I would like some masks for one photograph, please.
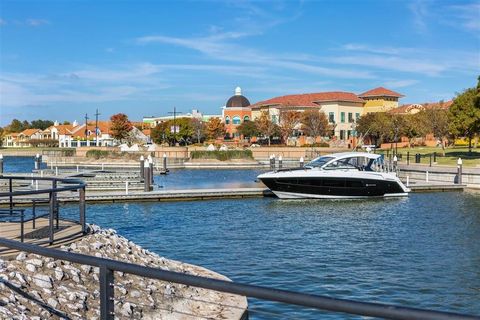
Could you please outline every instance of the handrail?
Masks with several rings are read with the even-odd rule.
[[[260,299],[291,304],[323,310],[390,319],[405,320],[425,319],[424,320],[480,319],[478,316],[413,308],[377,303],[363,302],[295,292],[227,281],[191,275],[138,265],[114,260],[36,246],[2,238],[0,238],[0,245],[21,251],[38,254],[46,257],[99,267],[100,271],[100,306],[102,319],[113,319],[114,304],[113,293],[114,278],[113,272],[118,271],[134,275],[186,285]]]
[[[0,175],[0,180],[8,180],[9,192],[0,192],[0,198],[9,198],[9,206],[12,211],[15,205],[13,199],[16,196],[45,194],[48,195],[49,213],[48,225],[49,229],[49,243],[53,245],[54,237],[54,223],[56,218],[56,228],[59,229],[58,193],[66,191],[78,191],[79,207],[79,222],[82,229],[82,233],[86,234],[85,201],[85,195],[86,183],[79,179],[51,177],[21,176],[11,176]],[[14,191],[13,188],[13,180],[24,180],[35,181],[48,181],[52,183],[52,187],[43,189]],[[33,220],[32,225],[35,229],[35,207],[36,199],[27,199],[32,202],[32,208]],[[22,216],[21,229],[21,234],[20,236],[23,243],[24,237],[23,217]],[[58,183],[66,184],[59,187]]]

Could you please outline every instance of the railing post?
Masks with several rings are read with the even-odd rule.
[[[432,164],[432,154],[430,154],[429,157],[429,165],[431,168]]]
[[[300,157],[300,162],[299,160],[300,166],[300,167],[304,167],[304,158],[302,157]]]
[[[80,220],[80,224],[82,229],[82,233],[86,234],[86,221],[85,214],[86,210],[85,197],[85,187],[79,189],[79,202]]]
[[[409,165],[410,161],[410,155],[408,150],[407,152],[407,167]]]
[[[35,198],[32,202],[32,229],[35,229],[36,227],[36,203]]]
[[[458,184],[462,184],[462,170],[463,162],[461,158],[458,158],[457,163],[457,182]]]
[[[114,279],[113,270],[108,269],[106,265],[99,266],[100,272],[100,318],[103,320],[107,320],[114,319]]]
[[[54,195],[53,191],[50,191],[49,194],[49,240],[50,244],[53,244],[54,238],[54,212],[55,204]]]
[[[4,167],[4,163],[3,156],[4,155],[0,154],[0,175],[3,175]]]
[[[13,179],[11,178],[9,178],[9,190],[10,194],[9,198],[9,202],[10,212],[13,208],[13,194],[12,196],[13,190]]]
[[[283,159],[282,155],[279,156],[278,165],[279,169],[282,169],[283,167]]]
[[[21,238],[21,242],[24,242],[24,210],[22,209],[20,213],[21,224],[20,226]]]

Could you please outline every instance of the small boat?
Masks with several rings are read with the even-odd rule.
[[[394,172],[379,172],[375,170],[383,159],[382,155],[363,152],[346,152],[344,153],[336,153],[319,157],[306,164],[303,168],[283,169],[262,174],[257,177],[280,199],[303,199],[307,198],[330,199],[347,199],[379,197],[406,197],[410,191],[400,180]]]

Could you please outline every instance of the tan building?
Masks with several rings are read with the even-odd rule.
[[[332,125],[335,125],[334,134],[337,139],[346,140],[355,135],[355,122],[363,114],[365,101],[353,93],[347,92],[322,92],[316,93],[289,95],[274,98],[256,103],[251,106],[252,112],[252,117],[255,121],[260,116],[262,112],[267,111],[271,117],[273,123],[280,124],[281,120],[280,118],[281,112],[289,110],[301,112],[312,109],[324,112]]]
[[[379,87],[357,95],[365,101],[364,110],[365,113],[376,112],[385,112],[389,111],[398,107],[399,98],[403,97],[405,96],[401,94],[383,87]]]

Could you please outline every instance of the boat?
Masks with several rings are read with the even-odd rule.
[[[348,199],[382,197],[401,197],[408,196],[410,189],[405,186],[397,176],[395,172],[383,172],[377,169],[383,165],[383,155],[364,152],[345,152],[321,156],[308,163],[303,168],[282,169],[261,174],[257,178],[262,182],[278,197],[282,199],[306,199],[310,198],[327,199]]]

